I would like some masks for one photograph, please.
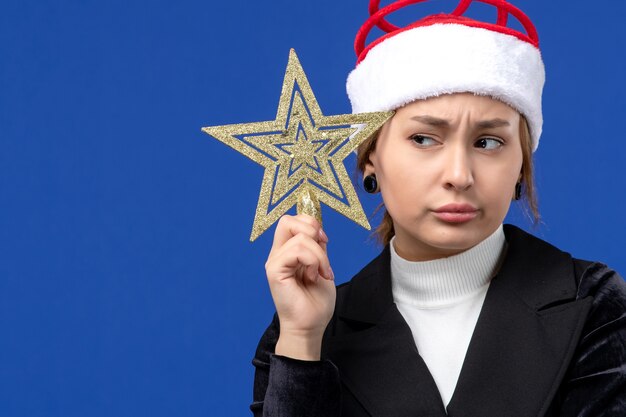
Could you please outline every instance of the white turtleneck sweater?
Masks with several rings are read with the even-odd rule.
[[[434,379],[446,408],[452,397],[470,341],[492,277],[496,271],[499,259],[505,244],[505,240],[502,225],[493,234],[474,247],[457,255],[432,261],[416,262],[407,261],[398,255],[391,239],[391,270],[393,298],[400,312],[410,327],[418,350]]]

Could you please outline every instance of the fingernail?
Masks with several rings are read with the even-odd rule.
[[[324,242],[328,242],[328,237],[323,230],[320,227],[319,232],[320,239],[324,241]]]

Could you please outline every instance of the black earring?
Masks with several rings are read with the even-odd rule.
[[[517,182],[515,186],[515,191],[514,200],[520,200],[522,195],[522,186],[521,182]]]
[[[378,190],[378,185],[377,180],[375,174],[371,174],[363,178],[363,186],[366,192],[371,193],[376,193]]]

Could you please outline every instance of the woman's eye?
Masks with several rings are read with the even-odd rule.
[[[419,145],[424,147],[433,146],[437,144],[438,142],[432,138],[430,137],[418,134],[415,134],[410,137],[413,141]]]
[[[474,147],[488,150],[492,150],[497,149],[503,146],[503,142],[501,140],[494,138],[481,138],[476,141]]]

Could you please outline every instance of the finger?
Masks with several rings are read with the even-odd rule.
[[[319,266],[317,265],[306,266],[304,273],[303,280],[304,281],[305,279],[312,283],[316,283],[319,278],[319,272],[318,274]]]
[[[293,271],[300,265],[315,267],[316,276],[318,269],[324,277],[328,279],[330,267],[328,257],[324,249],[314,240],[310,237],[302,234],[299,234],[291,239],[271,256],[266,265],[269,274],[275,273],[276,276],[283,277],[293,276]]]
[[[319,272],[322,277],[328,280],[334,280],[334,273],[330,265],[329,261],[328,264],[320,264],[320,268]],[[328,237],[322,228],[320,228],[319,231],[320,240],[318,242],[319,245],[326,254],[326,258],[328,258],[328,253],[327,246],[329,241]]]
[[[304,234],[317,241],[320,241],[319,224],[313,217],[303,215],[293,216],[285,215],[280,218],[274,236],[273,244],[270,253],[285,244],[290,239],[298,234]]]
[[[320,241],[328,242],[328,237],[321,226],[320,222],[316,218],[306,214],[301,214],[296,216],[295,215],[295,219],[301,221],[310,225],[314,227],[318,232],[318,236],[317,241],[322,242]]]
[[[330,262],[328,261],[328,264],[320,263],[320,268],[318,271],[321,276],[325,279],[330,280],[334,280],[334,273],[330,265]],[[322,249],[326,255],[326,259],[328,260],[328,256],[327,244],[328,240],[324,241],[319,241],[319,245]]]
[[[320,230],[323,234],[323,239],[316,242],[318,246],[323,250],[323,254],[317,254],[319,261],[319,268],[314,272],[308,271],[307,277],[312,281],[316,280],[318,274],[323,278],[330,281],[334,280],[334,273],[331,266],[329,261],[328,256],[327,248],[328,238],[321,228]],[[317,248],[313,248],[317,253]]]
[[[295,271],[299,271],[299,267],[306,267],[318,263],[318,259],[314,251],[314,246],[320,246],[309,237],[303,235],[296,235],[273,253],[272,253],[267,263],[267,268],[277,272],[279,276],[293,276]],[[309,245],[309,241],[312,241],[313,245]]]
[[[303,239],[303,244],[306,245],[307,249],[313,251],[318,261],[317,269],[312,264],[306,276],[312,281],[316,281],[318,276],[318,275],[327,280],[334,280],[334,274],[330,264],[327,252],[327,243],[323,241],[318,242],[314,242],[308,239]]]
[[[319,231],[320,241],[323,241],[324,243],[328,243],[329,239],[327,235],[323,229],[324,228],[320,228]]]
[[[296,270],[295,278],[300,284],[306,285],[310,283],[313,284],[319,279],[318,273],[319,267],[319,259],[315,255],[315,254],[308,250],[304,250],[296,255],[296,260],[299,264]]]

